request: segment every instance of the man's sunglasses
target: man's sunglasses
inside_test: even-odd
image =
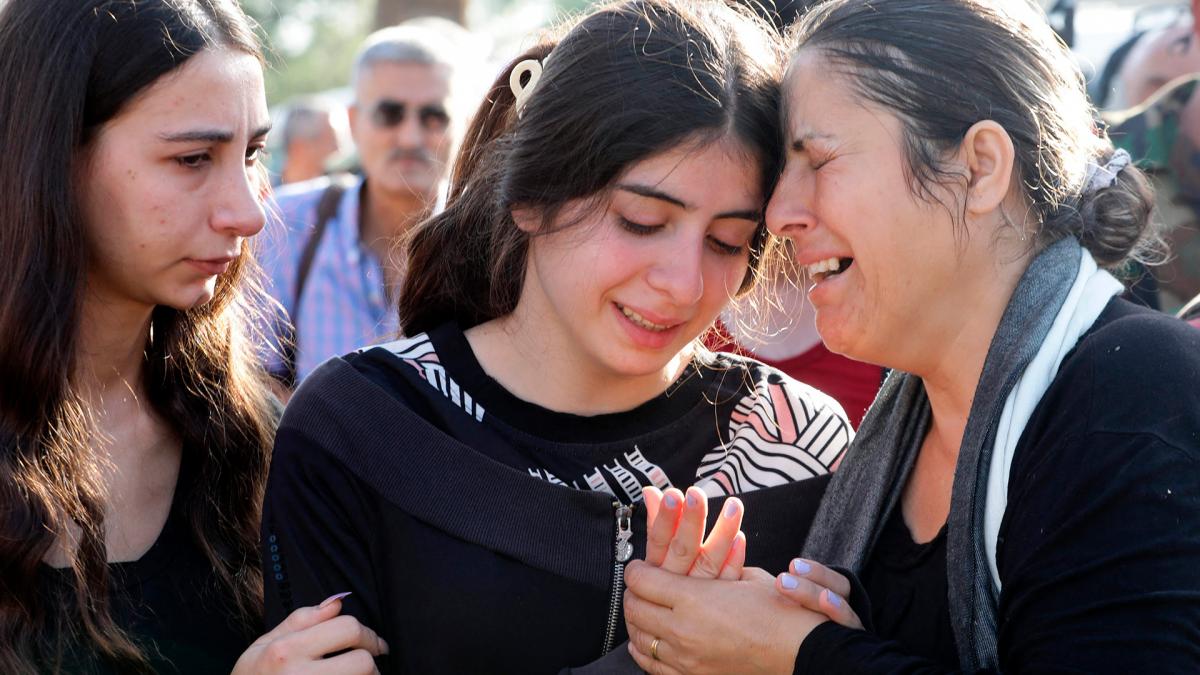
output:
[[[378,127],[389,128],[397,126],[403,123],[409,109],[408,104],[399,101],[389,100],[383,100],[376,105],[371,115],[372,120]],[[430,104],[414,109],[422,128],[429,130],[438,130],[443,129],[448,125],[450,118],[445,108],[436,104]]]

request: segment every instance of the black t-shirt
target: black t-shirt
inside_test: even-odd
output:
[[[156,673],[175,675],[229,673],[242,653],[257,636],[257,631],[240,627],[235,617],[235,607],[207,559],[191,538],[183,515],[175,504],[155,544],[136,561],[110,564],[110,608],[114,620],[142,650]],[[90,647],[83,647],[77,639],[67,638],[60,672],[75,674],[114,674],[120,672]],[[75,592],[71,571],[43,565],[39,571],[39,594],[44,602],[73,608],[63,600]],[[39,660],[48,672],[54,672],[54,653],[39,654]],[[47,643],[56,641],[52,635]]]
[[[1200,331],[1172,318],[1115,298],[1065,359],[1023,431],[1011,464],[1007,505],[996,544],[1000,586],[997,645],[1000,669],[1007,673],[1036,672],[1128,673],[1133,672],[1200,673]],[[818,626],[800,646],[797,673],[956,673],[958,660],[946,661],[955,648],[948,624],[947,567],[933,554],[914,564],[905,583],[880,576],[880,566],[904,556],[913,543],[900,540],[893,528],[881,537],[865,566],[872,616],[881,620],[878,632],[853,631],[829,622]]]
[[[553,484],[608,493],[625,504],[641,501],[641,486],[701,485],[710,496],[732,494],[826,474],[848,444],[851,433],[840,406],[829,397],[757,362],[721,353],[704,353],[662,394],[628,411],[590,416],[557,412],[515,397],[481,368],[462,330],[449,323],[426,334],[347,356],[346,360],[370,380],[444,432],[501,463]]]
[[[645,518],[640,508],[640,485],[701,485],[709,493],[714,518],[724,494],[744,494],[749,562],[782,571],[804,537],[832,466],[842,453],[852,434],[839,406],[828,397],[766,366],[734,355],[703,356],[664,393],[629,411],[588,417],[555,412],[516,398],[483,372],[461,330],[449,324],[431,332],[329,361],[307,378],[289,404],[278,434],[264,508],[264,550],[268,623],[337,592],[353,591],[343,607],[387,640],[392,654],[378,661],[383,672],[444,673],[551,673],[592,662],[627,637],[620,609],[623,566],[613,547],[621,525],[614,515],[633,503],[631,542],[636,556],[644,556]]]
[[[914,655],[929,658],[945,668],[957,668],[958,659],[948,605],[946,531],[945,525],[930,542],[916,543],[904,520],[901,509],[897,506],[885,524],[876,544],[875,554],[864,568],[861,578],[864,589],[871,600],[871,619],[876,633],[902,643]]]

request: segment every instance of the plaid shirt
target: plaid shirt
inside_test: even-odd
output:
[[[359,203],[363,182],[360,177],[343,195],[335,215],[329,221],[313,259],[301,300],[300,324],[297,328],[296,368],[297,383],[325,360],[399,335],[398,312],[386,300],[382,267],[374,253],[359,240]],[[328,178],[318,179],[284,187],[275,193],[260,257],[267,276],[267,290],[285,309],[287,316],[277,316],[266,332],[270,343],[265,355],[266,367],[272,372],[282,372],[279,343],[294,315],[296,278],[300,257],[317,219],[317,205],[330,182]]]

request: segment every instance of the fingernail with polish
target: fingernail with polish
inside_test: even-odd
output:
[[[319,606],[320,609],[326,607],[332,603],[339,600],[351,595],[352,592],[343,592],[331,596],[324,600]]]
[[[794,559],[792,562],[792,569],[796,574],[805,575],[809,574],[811,571],[811,565],[806,561],[799,559]]]
[[[663,504],[666,508],[671,509],[677,508],[679,504],[677,497],[673,494],[667,494],[663,501]]]
[[[737,503],[732,500],[728,500],[725,507],[724,512],[724,516],[727,518],[732,518],[736,515],[737,511]]]
[[[836,608],[841,608],[843,602],[839,595],[831,591],[827,590],[826,592],[829,601],[832,606]]]
[[[686,496],[687,505],[694,508],[694,507],[698,506],[699,500],[695,493],[691,491],[689,491]]]
[[[781,584],[784,589],[793,590],[797,588],[799,580],[794,576],[785,573],[781,575]]]

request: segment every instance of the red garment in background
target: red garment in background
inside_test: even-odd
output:
[[[882,367],[856,361],[829,351],[821,342],[802,354],[778,361],[766,359],[735,343],[725,327],[719,323],[704,341],[710,349],[746,355],[781,370],[790,376],[831,396],[843,407],[851,424],[857,429],[867,409],[874,400],[882,381]]]

